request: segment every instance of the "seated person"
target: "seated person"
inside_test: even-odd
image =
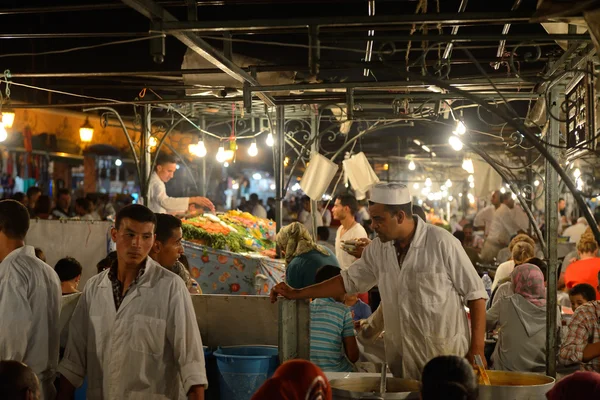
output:
[[[486,313],[486,327],[489,332],[499,327],[499,336],[497,344],[491,357],[493,370],[519,371],[526,372],[545,372],[546,312],[546,292],[543,273],[536,265],[526,263],[515,267],[511,275],[511,282],[514,293],[512,296],[503,298],[494,304]]]
[[[596,301],[596,290],[593,286],[583,283],[585,284],[579,284],[572,288],[569,292],[569,298],[571,303],[571,307],[574,313],[578,307],[591,301]]]
[[[80,282],[82,271],[82,266],[77,260],[71,257],[66,257],[58,261],[54,268],[61,282],[62,294],[64,296],[80,292],[78,288]]]
[[[534,247],[528,242],[523,241],[515,244],[513,248],[512,258],[511,262],[512,266],[510,269],[511,273],[508,274],[507,278],[498,281],[498,286],[493,291],[488,304],[492,306],[503,297],[506,297],[512,295],[510,282],[511,280],[511,274],[515,266],[520,265],[533,259],[534,255]],[[494,282],[498,276],[498,271],[496,275]],[[534,263],[532,264],[536,265],[538,264]]]
[[[372,314],[370,306],[359,299],[357,295],[352,295],[346,294],[344,302],[346,306],[350,307],[352,316],[354,321],[359,321],[368,318]]]
[[[349,308],[343,304],[344,295],[339,298],[322,298],[314,299],[310,305],[310,360],[325,372],[351,372],[355,370],[353,364],[359,359],[359,351],[355,335],[352,316]],[[316,272],[315,283],[320,283],[340,275],[341,270],[338,266],[325,265]]]
[[[276,242],[285,258],[286,268],[286,283],[293,288],[300,289],[315,284],[315,278],[317,270],[326,265],[331,265],[339,267],[337,259],[332,251],[323,246],[316,244],[306,228],[301,223],[295,222],[287,226],[283,227],[277,235]]]
[[[596,255],[598,249],[598,245],[590,228],[584,233],[581,237],[577,247],[579,260],[572,263],[567,267],[564,276],[564,282],[567,289],[571,289],[578,284],[582,283],[586,283],[595,288],[598,284],[597,276],[600,271],[600,259]],[[600,293],[596,292],[596,298],[600,298]]]
[[[427,363],[423,369],[421,395],[421,400],[435,400],[439,399],[452,400],[476,400],[478,397],[478,380],[472,367],[465,358],[457,356],[450,355],[448,356],[441,356],[434,358]]]
[[[492,286],[492,291],[494,291],[501,281],[510,280],[510,275],[515,266],[513,251],[517,243],[523,242],[527,243],[531,245],[532,249],[535,249],[535,243],[532,238],[525,234],[517,234],[511,241],[508,247],[509,251],[511,255],[511,259],[499,265],[497,269]],[[534,250],[529,258],[534,257]]]
[[[332,400],[332,389],[323,371],[314,364],[308,361],[296,359],[287,361],[279,367],[271,378],[266,381],[252,397],[251,400],[271,400],[280,399],[290,400],[294,399],[325,400]]]
[[[594,300],[577,307],[568,326],[567,334],[561,346],[559,353],[559,359],[562,363],[567,365],[577,363],[581,363],[581,370],[600,372],[600,301]]]
[[[325,247],[332,251],[335,255],[335,250],[334,246],[330,243],[328,242],[330,235],[329,227],[323,226],[317,228],[317,244]]]

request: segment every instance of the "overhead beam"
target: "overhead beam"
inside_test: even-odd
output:
[[[255,31],[284,28],[306,29],[310,26],[344,28],[362,26],[372,26],[426,24],[432,24],[445,23],[454,25],[463,24],[508,23],[528,22],[533,14],[529,12],[500,12],[496,13],[484,12],[475,12],[473,13],[406,14],[396,15],[355,16],[319,17],[276,19],[257,19],[251,20],[245,19],[233,20],[178,21],[163,19],[162,30],[166,32],[211,32],[234,31]],[[126,3],[133,2],[139,3],[145,0],[122,0]]]
[[[242,83],[246,82],[252,86],[256,86],[260,83],[232,61],[226,58],[223,54],[214,48],[195,34],[190,32],[179,32],[172,34],[189,48],[233,78]],[[164,22],[180,23],[180,21],[161,6],[152,0],[122,0],[124,4],[129,6],[148,18],[155,23]],[[269,106],[275,106],[275,101],[269,94],[260,94],[259,97]],[[195,21],[189,21],[192,23],[198,23]]]

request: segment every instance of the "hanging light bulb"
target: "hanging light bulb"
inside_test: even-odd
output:
[[[540,185],[540,181],[536,179],[534,182],[534,186],[537,187]]]
[[[90,124],[89,119],[87,116],[84,124],[80,127],[79,131],[80,135],[80,138],[82,142],[91,142],[93,137],[94,129],[92,125]]]
[[[474,188],[475,186],[474,182],[470,182],[469,185],[470,188]]]
[[[152,136],[149,138],[148,145],[152,148],[156,147],[158,143],[157,139],[153,136]]]
[[[408,166],[409,170],[414,171],[416,169],[416,165],[415,165],[414,161],[410,160],[412,161],[410,161]]]
[[[219,163],[223,163],[226,159],[226,157],[224,147],[225,146],[221,145],[218,150],[216,155],[216,159]]]
[[[454,200],[452,199],[454,199],[452,195],[449,195],[448,197],[448,201],[450,201],[450,202]]]
[[[500,190],[500,191],[502,194],[506,193],[506,190],[503,186]]]
[[[445,186],[448,188],[452,187],[452,182],[449,178],[445,183]]]
[[[269,132],[267,136],[266,142],[267,146],[272,147],[274,144],[274,140],[273,136],[271,132]]]
[[[463,148],[463,144],[461,140],[456,136],[453,135],[449,137],[449,143],[453,150],[458,151],[462,150]]]
[[[455,131],[452,132],[459,135],[464,135],[466,132],[466,127],[464,123],[460,120],[457,120],[457,123]]]
[[[418,190],[420,186],[419,183],[414,183],[413,185],[413,189]]]
[[[248,153],[250,157],[254,157],[257,156],[258,152],[258,150],[257,145],[255,141],[253,141],[248,149]]]
[[[5,127],[4,128],[4,124],[0,122],[0,142],[4,142],[7,139],[8,135]]]
[[[473,175],[469,175],[468,180],[469,183],[473,183],[474,182],[474,178]]]
[[[425,186],[430,187],[432,186],[432,182],[430,178],[426,178],[425,182]]]
[[[122,165],[122,160],[118,159],[115,160],[115,164],[118,168],[119,167]]]
[[[199,157],[205,157],[207,154],[207,150],[205,146],[204,141],[201,139],[200,139],[197,144],[195,150],[196,150],[195,155],[197,155]]]
[[[9,107],[4,109],[2,112],[2,122],[4,126],[5,129],[9,129],[12,128],[15,118],[15,114],[13,110]]]

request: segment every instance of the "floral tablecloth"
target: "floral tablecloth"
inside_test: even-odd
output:
[[[255,254],[249,254],[245,255],[219,250],[185,241],[183,244],[190,267],[191,276],[197,281],[204,294],[268,295],[273,286],[285,279],[285,265],[283,260],[275,260]]]

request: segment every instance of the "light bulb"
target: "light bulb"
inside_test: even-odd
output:
[[[581,172],[579,168],[576,168],[573,173],[573,175],[576,179],[580,177],[581,176]]]
[[[462,150],[463,148],[463,144],[461,140],[456,136],[453,135],[449,137],[449,143],[453,150],[458,151]]]
[[[413,185],[413,189],[418,190],[420,186],[419,183],[414,183]]]
[[[199,157],[205,157],[207,153],[207,149],[206,148],[203,140],[199,140],[196,146],[196,150],[195,154]]]
[[[408,166],[409,170],[414,171],[416,169],[416,165],[415,165],[414,161],[411,160]]]
[[[176,164],[176,170],[179,170],[180,169],[180,165],[178,164]]]
[[[224,162],[224,167],[227,168],[228,168],[230,164],[228,162]]]
[[[80,138],[82,142],[91,142],[93,137],[94,129],[92,125],[90,124],[89,119],[87,116],[84,124],[80,127],[79,131],[80,135]]]
[[[261,180],[262,178],[261,174],[259,173],[254,173],[253,176],[252,176],[254,180]]]
[[[156,147],[158,143],[157,139],[155,137],[151,136],[148,143],[150,147]]]
[[[272,133],[269,132],[267,136],[266,142],[267,146],[272,147],[274,144],[274,139]]]
[[[469,175],[468,180],[468,182],[472,183],[473,181],[474,183],[474,179],[473,175]]]
[[[459,193],[459,197],[463,197],[463,193]]]
[[[540,181],[536,179],[534,182],[534,186],[537,187],[540,185]]]
[[[274,183],[270,185],[270,190],[272,190],[272,191],[276,190],[276,186]]]
[[[226,158],[225,151],[223,146],[220,146],[217,152],[216,156],[216,160],[221,163],[223,163],[224,162]]]
[[[118,159],[115,160],[115,164],[118,168],[119,167],[122,165],[122,160]]]
[[[474,188],[475,186],[474,182],[470,182],[469,185],[470,188]]]
[[[462,121],[458,120],[457,123],[456,128],[454,132],[455,133],[459,135],[464,135],[466,132],[466,127]]]
[[[426,178],[425,182],[425,186],[430,187],[432,186],[432,182],[430,178]]]
[[[502,194],[506,193],[506,191],[504,187],[503,186],[500,190],[500,191]]]
[[[257,147],[256,142],[252,142],[249,148],[248,147],[248,152],[249,156],[253,157],[257,156],[258,152],[258,148]]]
[[[444,185],[443,184],[440,188],[440,189],[442,192],[447,191],[447,187]]]
[[[445,183],[445,186],[448,188],[452,187],[452,182],[449,178]]]
[[[234,190],[238,190],[239,188],[239,184],[237,183],[233,183],[232,185],[232,189]]]
[[[518,199],[517,198],[516,194],[512,193],[514,194],[511,194],[511,198],[514,200]]]
[[[4,128],[4,124],[0,122],[0,142],[4,142],[7,139],[8,135],[5,127]]]
[[[448,197],[448,201],[451,201],[449,202],[453,201],[453,196],[451,195],[449,196]]]
[[[2,122],[6,130],[12,128],[14,122],[15,116],[15,112],[9,109],[7,110],[2,112]]]

